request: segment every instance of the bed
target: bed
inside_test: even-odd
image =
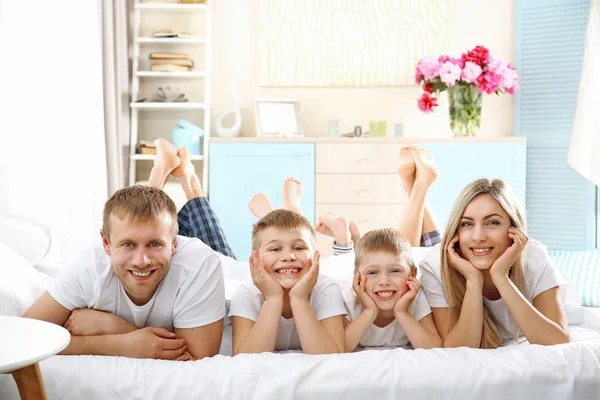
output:
[[[231,327],[227,324],[220,356],[193,362],[177,362],[119,357],[81,356],[54,356],[40,363],[49,399],[252,399],[335,399],[412,398],[457,399],[600,399],[600,332],[581,326],[571,326],[572,340],[569,344],[550,346],[530,345],[526,343],[510,345],[494,350],[460,348],[452,349],[413,350],[404,348],[390,349],[366,349],[355,353],[317,356],[291,352],[286,353],[231,356]],[[0,314],[20,314],[41,292],[67,254],[48,248],[36,255],[31,248],[19,250],[23,255],[4,244],[0,234]],[[323,258],[321,272],[332,277],[345,287],[351,280],[351,263],[343,257]],[[249,276],[245,264],[223,257],[227,298]],[[10,375],[0,375],[0,399],[19,399],[17,388]],[[593,321],[590,312],[577,304],[567,309],[571,322]],[[46,243],[28,232],[29,243]],[[414,249],[415,258],[422,258],[423,249]],[[48,246],[58,246],[58,240],[51,239]]]

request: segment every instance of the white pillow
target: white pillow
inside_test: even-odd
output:
[[[48,284],[49,279],[44,278],[26,259],[5,244],[0,241],[0,315],[18,316],[22,316],[29,307],[45,290]]]
[[[23,257],[31,264],[35,265],[44,258],[50,247],[50,240],[49,229],[39,224],[21,217],[9,216],[0,216],[0,242],[3,242]]]

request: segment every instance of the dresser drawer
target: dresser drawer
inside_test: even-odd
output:
[[[393,143],[318,143],[316,146],[316,173],[385,173],[390,174],[396,172],[399,164],[398,161],[399,152],[401,148],[407,146],[407,144]]]
[[[407,202],[408,197],[403,188],[401,178],[396,174],[316,174],[316,203],[348,204],[394,204]]]

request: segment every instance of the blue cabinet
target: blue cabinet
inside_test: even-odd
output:
[[[303,215],[313,224],[315,219],[314,201],[315,195],[315,145],[311,143],[210,143],[209,164],[209,197],[211,205],[237,258],[246,261],[251,251],[251,231],[256,219],[248,209],[248,204],[256,193],[263,192],[268,196],[275,208],[281,207],[282,193],[282,182],[291,175],[302,182],[304,191],[302,206]]]
[[[438,224],[443,232],[453,205],[461,190],[472,181],[481,178],[502,179],[509,184],[524,205],[526,197],[526,142],[468,142],[458,139],[453,142],[423,142],[418,145],[429,151],[435,159],[436,166],[441,173],[430,189],[427,200]]]

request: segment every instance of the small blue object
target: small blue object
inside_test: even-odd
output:
[[[178,121],[178,127],[186,129],[195,132],[201,137],[203,137],[204,133],[203,129],[193,124],[188,121],[182,119]]]
[[[200,142],[203,135],[203,130],[198,131],[194,130],[180,128],[176,128],[172,130],[172,142],[175,146],[177,148],[187,147],[190,151],[190,155],[197,156],[201,155],[200,148]]]
[[[394,138],[402,138],[403,136],[403,123],[395,123],[394,126]]]

